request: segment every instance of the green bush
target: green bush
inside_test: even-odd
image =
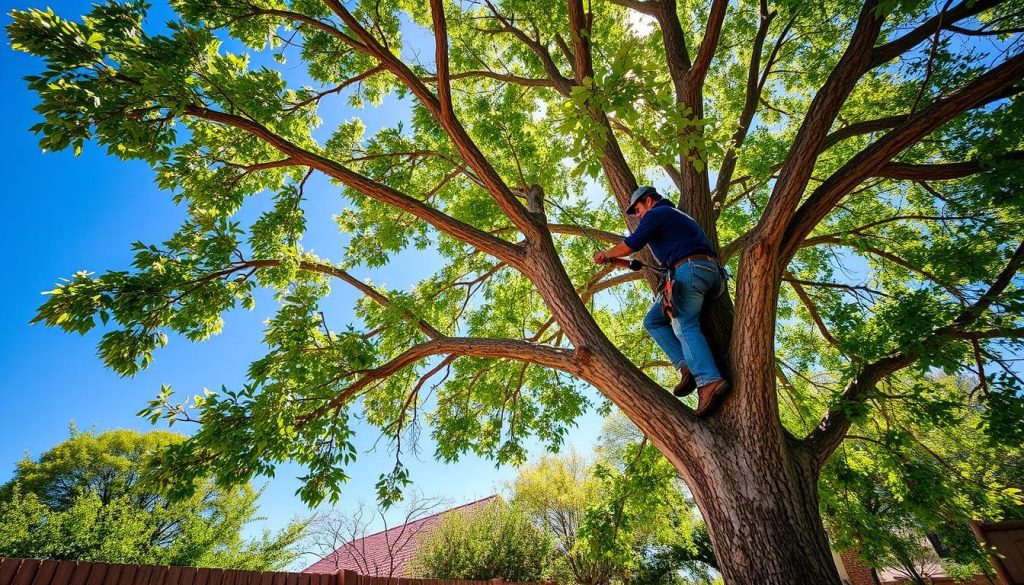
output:
[[[498,578],[516,582],[540,581],[546,577],[553,558],[554,551],[552,538],[532,524],[526,514],[500,500],[482,509],[455,512],[445,515],[439,527],[430,534],[418,548],[413,564],[414,576],[424,578],[488,580]]]

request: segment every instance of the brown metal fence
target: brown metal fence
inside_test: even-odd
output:
[[[0,557],[0,585],[502,585],[503,580],[481,581],[391,578],[366,576],[347,570],[331,574],[249,571],[238,570],[150,565],[136,565],[10,558]],[[509,583],[504,585],[543,585],[530,583],[516,584]]]

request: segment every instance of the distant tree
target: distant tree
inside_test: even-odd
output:
[[[448,501],[442,498],[426,497],[414,491],[404,499],[404,510],[399,524],[390,529],[384,508],[372,509],[362,502],[350,513],[334,509],[319,512],[314,515],[306,529],[302,547],[306,553],[327,561],[336,570],[341,569],[343,563],[352,563],[359,574],[382,577],[404,577],[398,571],[408,549],[415,548],[426,534],[422,525],[415,527],[410,525],[433,513]],[[378,518],[382,521],[384,536],[382,541],[387,553],[381,556],[379,547],[367,551],[367,543],[363,541]]]
[[[243,539],[242,529],[257,518],[257,492],[247,485],[220,489],[207,479],[193,496],[173,503],[140,481],[148,457],[158,450],[186,439],[183,435],[161,431],[142,433],[130,430],[113,430],[100,433],[72,431],[70,438],[42,454],[38,459],[26,458],[19,462],[13,478],[0,488],[0,556],[128,563],[143,563],[264,570],[284,568],[298,556],[295,544],[306,524],[297,521],[275,534],[266,531],[257,539]]]
[[[549,576],[554,552],[551,536],[533,524],[523,511],[499,499],[484,508],[453,512],[445,515],[439,527],[432,532],[417,550],[413,563],[414,576],[423,578],[487,580],[501,577],[507,581],[539,581]]]
[[[518,509],[527,514],[531,521],[553,539],[556,555],[557,573],[576,583],[588,585],[603,585],[620,572],[618,558],[608,550],[608,555],[591,548],[581,541],[580,529],[589,507],[598,505],[601,499],[601,482],[594,474],[593,463],[574,450],[569,453],[556,456],[549,455],[522,467],[511,485],[512,499]],[[617,545],[623,540],[631,541],[631,534],[627,538],[618,533]],[[613,545],[609,543],[605,548],[610,549]]]
[[[599,483],[598,498],[587,505],[580,528],[580,538],[590,555],[614,560],[619,568],[618,579],[628,584],[643,585],[675,583],[685,578],[687,582],[710,583],[718,567],[705,522],[698,517],[695,504],[685,483],[672,466],[651,444],[638,428],[620,412],[614,412],[604,423],[592,473]]]

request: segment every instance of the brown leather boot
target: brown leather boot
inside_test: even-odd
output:
[[[697,408],[695,412],[696,416],[703,416],[713,412],[720,402],[722,397],[729,391],[729,384],[725,380],[720,379],[699,388],[698,393],[699,398]]]
[[[674,395],[681,398],[687,396],[693,392],[696,388],[695,380],[687,366],[683,366],[680,371],[681,380],[673,387],[672,391]]]

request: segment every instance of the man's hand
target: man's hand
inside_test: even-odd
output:
[[[593,256],[593,262],[600,265],[631,254],[635,252],[627,246],[622,241],[611,248],[606,250],[597,251]]]

